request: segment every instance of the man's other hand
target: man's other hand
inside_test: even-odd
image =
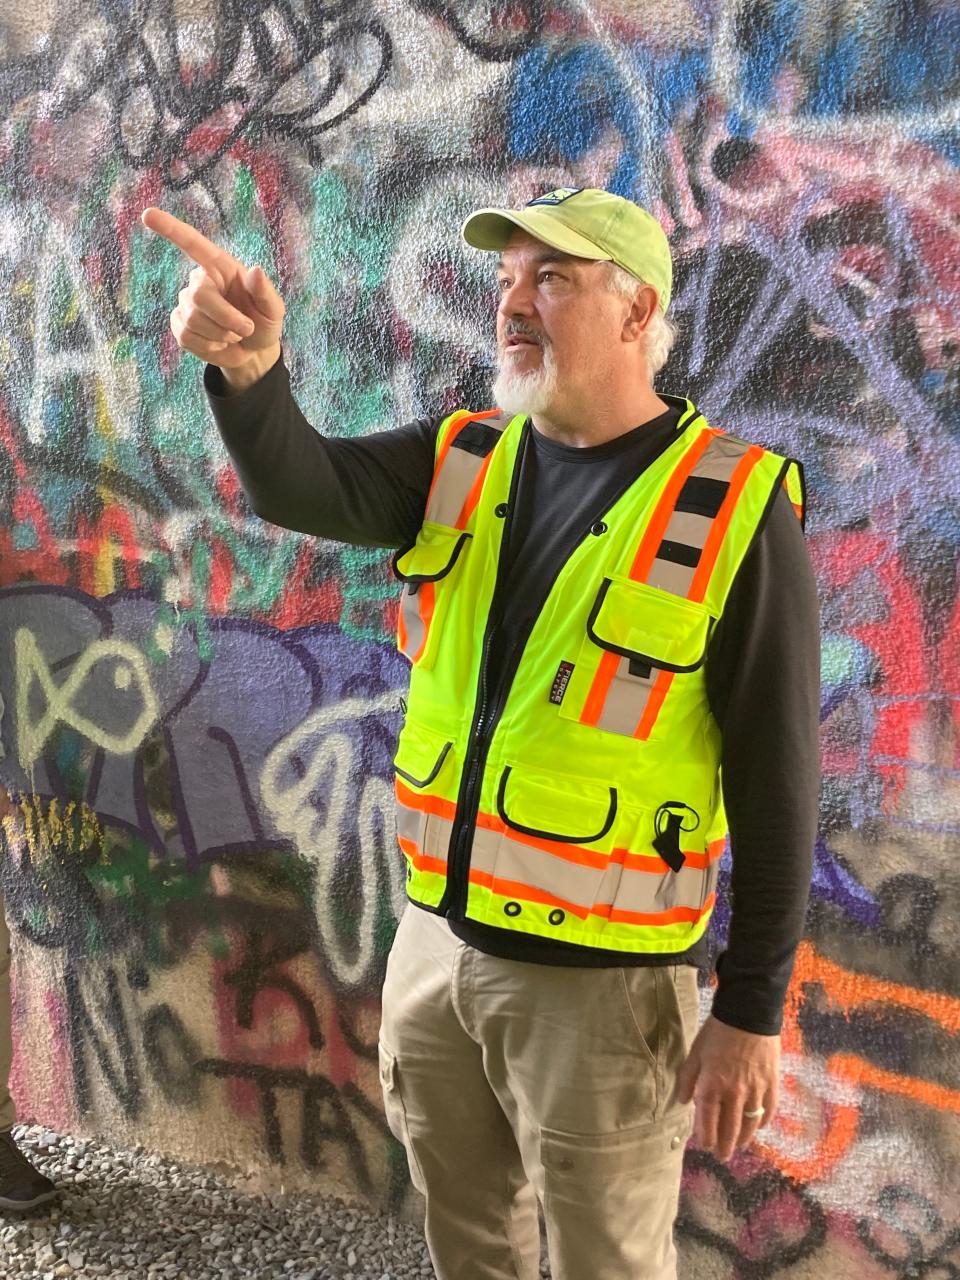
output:
[[[729,1160],[736,1147],[748,1145],[760,1126],[769,1124],[775,1115],[778,1103],[780,1064],[780,1037],[756,1034],[738,1029],[710,1016],[702,1026],[678,1075],[678,1095],[681,1102],[694,1101],[696,1118],[693,1139],[697,1146],[713,1154],[721,1161]],[[746,1115],[761,1109],[762,1115]]]
[[[230,389],[238,392],[260,379],[281,357],[280,339],[285,311],[283,300],[259,265],[249,269],[185,222],[160,209],[150,207],[141,214],[143,226],[169,240],[197,264],[170,317],[170,326],[179,347],[220,368]]]

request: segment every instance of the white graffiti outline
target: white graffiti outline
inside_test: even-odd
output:
[[[14,649],[18,751],[23,768],[29,770],[39,757],[54,727],[59,723],[68,724],[100,748],[115,754],[127,754],[137,749],[159,713],[159,701],[153,688],[143,654],[131,643],[118,639],[99,640],[90,645],[73,665],[65,682],[58,686],[32,632],[25,626],[16,631]],[[114,733],[77,712],[71,702],[94,667],[107,659],[117,662],[114,679],[117,689],[129,689],[135,680],[143,700],[142,710],[126,733]],[[38,682],[46,698],[46,708],[39,720],[31,721],[30,696],[34,680]]]
[[[386,869],[388,896],[395,918],[400,916],[406,898],[402,861],[394,846],[395,821],[392,786],[384,779],[370,775],[363,780],[354,814],[349,811],[357,768],[354,741],[344,732],[332,732],[316,740],[323,731],[398,710],[396,692],[368,699],[354,698],[317,709],[269,751],[261,776],[261,799],[280,831],[292,840],[300,854],[315,864],[314,909],[319,934],[330,970],[339,981],[351,986],[363,983],[376,961],[375,928],[381,859]],[[357,924],[356,954],[344,953],[335,906],[336,902],[337,849],[343,836],[345,821],[355,821],[359,837],[362,895],[355,904]],[[284,784],[282,776],[296,755],[307,761],[304,773],[295,782]],[[324,792],[327,803],[323,814],[312,804],[311,796],[333,771]]]

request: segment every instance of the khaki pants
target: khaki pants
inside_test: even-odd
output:
[[[9,1130],[16,1121],[14,1106],[9,1090],[9,1077],[12,1058],[10,967],[10,937],[5,918],[3,896],[0,892],[0,1133]]]
[[[539,1256],[538,1198],[543,1208],[553,1280],[673,1280],[677,1271],[672,1229],[677,1209],[683,1151],[692,1127],[692,1107],[675,1102],[675,1076],[696,1031],[698,1016],[696,973],[690,966],[595,969],[554,967],[496,959],[458,942],[443,919],[409,906],[401,921],[387,967],[380,1044],[380,1072],[388,1123],[406,1149],[413,1183],[426,1197],[426,1237],[439,1280],[537,1280]]]

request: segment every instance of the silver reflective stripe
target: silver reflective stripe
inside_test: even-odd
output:
[[[708,446],[691,473],[691,477],[706,478],[729,482],[738,464],[751,446],[728,436],[721,434],[713,437]]]
[[[425,627],[419,611],[419,595],[423,588],[422,584],[416,593],[411,593],[410,584],[405,584],[401,596],[400,602],[406,633],[406,644],[402,651],[412,661],[419,651],[423,643],[425,635]]]
[[[704,878],[703,897],[704,903],[716,890],[719,878],[721,857],[718,857],[711,862],[706,870]]]
[[[455,441],[461,430],[467,430],[473,424],[467,423],[460,427],[454,427],[454,442],[447,452],[425,512],[425,519],[450,526],[456,525],[467,498],[479,473],[485,464],[486,458],[456,447]],[[501,411],[496,416],[480,419],[480,425],[502,432],[510,422],[511,417]]]
[[[401,838],[412,841],[416,846],[420,854],[446,863],[453,822],[438,815],[417,809],[405,804],[398,795],[396,805],[397,832]]]
[[[665,530],[664,539],[680,543],[703,550],[714,520],[710,517],[691,512],[683,512],[674,510]]]
[[[652,564],[646,580],[647,584],[683,598],[687,598],[697,569],[679,564],[656,557]]]
[[[396,807],[396,822],[398,835],[419,845],[423,823],[425,815],[419,811],[411,808],[398,800]]]
[[[668,871],[663,874],[628,869],[621,863],[609,863],[604,867],[577,864],[545,850],[512,840],[509,835],[477,827],[471,858],[471,869],[546,892],[586,911],[596,905],[613,905],[618,910],[642,913],[657,913],[676,907],[700,909],[705,896],[704,882],[708,872],[696,867],[683,867],[679,873]]]
[[[464,504],[486,459],[452,447],[448,452],[425,514],[425,519],[447,526],[456,526]]]
[[[629,736],[633,735],[645,710],[652,689],[659,672],[655,670],[648,676],[636,676],[629,673],[630,660],[621,656],[618,661],[617,670],[605,700],[602,712],[596,726],[607,731]]]

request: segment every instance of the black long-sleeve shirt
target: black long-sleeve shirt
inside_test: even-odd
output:
[[[740,569],[708,647],[706,673],[709,702],[722,734],[722,785],[731,834],[733,912],[727,949],[718,959],[713,1015],[734,1026],[766,1035],[779,1031],[783,1001],[804,919],[816,830],[818,787],[819,634],[816,589],[800,526],[785,494],[780,493]],[[303,532],[358,545],[394,548],[412,543],[420,527],[433,473],[438,416],[351,440],[323,437],[306,421],[292,396],[282,361],[242,395],[224,395],[220,371],[208,367],[205,384],[217,423],[253,509],[266,520]],[[541,606],[551,582],[581,536],[633,479],[675,439],[681,403],[665,396],[670,408],[657,418],[605,444],[584,449],[563,445],[531,430],[524,455],[507,556],[508,591],[492,649],[491,677],[496,680],[499,655],[511,651],[512,639]],[[481,950],[514,959],[572,965],[708,963],[705,940],[679,955],[610,955],[451,918],[453,932]]]

